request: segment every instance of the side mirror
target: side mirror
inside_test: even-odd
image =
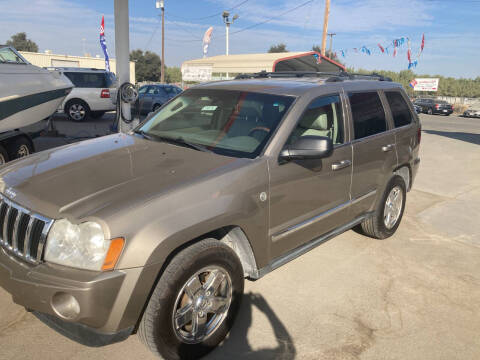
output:
[[[280,159],[286,161],[295,160],[318,159],[329,157],[333,151],[333,143],[331,139],[327,137],[319,136],[312,136],[302,136],[292,144],[283,149],[280,154]]]

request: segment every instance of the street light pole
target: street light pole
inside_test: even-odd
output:
[[[164,39],[164,0],[157,0],[156,3],[156,9],[160,8],[161,10],[162,31],[162,42],[161,61],[161,83],[165,83],[165,62]]]
[[[230,25],[234,23],[234,21],[238,19],[239,16],[236,13],[233,17],[231,21],[229,17],[230,15],[231,14],[227,11],[224,11],[222,15],[224,23],[225,23],[226,27],[226,54],[228,57],[229,53],[229,31]]]

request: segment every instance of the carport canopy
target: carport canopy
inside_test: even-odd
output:
[[[186,81],[206,81],[211,80],[211,74],[217,74],[228,73],[232,74],[249,73],[254,73],[262,71],[272,72],[285,71],[302,71],[325,72],[338,72],[346,69],[344,66],[314,51],[308,52],[294,52],[272,53],[226,55],[216,56],[186,61],[182,65],[182,78]]]

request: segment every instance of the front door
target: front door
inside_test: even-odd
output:
[[[270,223],[269,234],[271,241],[271,257],[277,258],[289,251],[332,230],[340,224],[348,222],[348,203],[350,199],[350,191],[352,155],[351,145],[347,141],[345,134],[344,113],[340,96],[335,94],[323,96],[312,101],[301,117],[286,144],[290,144],[302,136],[308,135],[329,137],[333,140],[334,148],[333,154],[327,158],[315,160],[304,160],[282,163],[275,160],[270,163]]]

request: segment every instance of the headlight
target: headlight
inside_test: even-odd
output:
[[[48,234],[46,245],[45,256],[46,261],[71,267],[97,271],[104,270],[109,270],[113,268],[123,248],[123,239],[117,239],[111,240],[105,239],[103,230],[100,224],[93,222],[87,222],[77,225],[72,223],[66,219],[62,219],[54,222]],[[112,247],[115,254],[110,254]],[[108,259],[109,266],[105,267]],[[121,241],[120,248],[118,241]],[[112,266],[112,256],[114,257]]]

